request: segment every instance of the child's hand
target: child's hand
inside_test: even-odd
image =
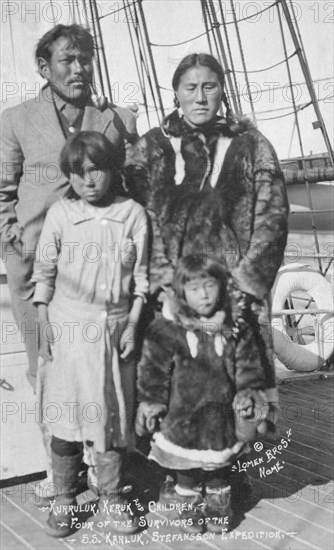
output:
[[[52,355],[50,345],[54,340],[54,335],[52,329],[52,327],[49,322],[48,312],[48,308],[47,304],[40,303],[37,307],[37,315],[39,327],[39,345],[38,354],[41,359],[45,362],[52,361]]]
[[[40,358],[45,362],[47,362],[52,361],[53,357],[52,356],[51,349],[48,341],[42,340],[40,343],[38,353],[39,358]]]
[[[125,360],[134,352],[135,348],[135,343],[136,327],[133,322],[128,324],[122,334],[120,341],[120,352],[121,350],[120,358]]]

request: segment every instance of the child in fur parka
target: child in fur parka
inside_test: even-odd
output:
[[[239,456],[248,451],[248,442],[254,439],[257,432],[264,433],[276,415],[271,413],[277,408],[277,389],[267,389],[257,343],[257,324],[252,324],[250,319],[242,320],[238,326],[232,324],[228,297],[225,293],[227,274],[221,263],[194,254],[180,259],[174,278],[174,297],[165,301],[161,318],[154,320],[148,328],[138,369],[139,405],[136,422],[137,435],[155,432],[151,444],[150,458],[156,461],[162,466],[175,471],[176,477],[173,497],[182,503],[181,524],[183,530],[195,533],[203,532],[204,526],[215,533],[232,527],[231,488],[229,481],[230,466]],[[160,500],[171,497],[166,486],[160,493]]]

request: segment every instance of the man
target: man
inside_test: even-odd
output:
[[[135,118],[130,110],[117,107],[92,95],[94,44],[91,34],[81,26],[73,24],[69,26],[57,25],[40,39],[36,51],[36,59],[40,75],[48,81],[36,98],[4,111],[2,118],[0,148],[0,227],[1,255],[5,265],[12,302],[13,313],[25,344],[29,362],[28,379],[34,388],[36,383],[38,352],[38,334],[36,312],[32,302],[34,288],[31,282],[34,261],[42,251],[36,249],[45,216],[48,209],[67,189],[69,184],[59,167],[60,152],[68,137],[81,130],[94,130],[102,133],[119,149],[120,159],[125,157],[125,141],[132,143],[137,139]],[[53,488],[49,477],[36,488],[36,496],[47,498],[52,494]],[[45,427],[41,425],[46,451],[49,456],[50,439]]]
[[[96,99],[92,92],[94,44],[91,34],[81,26],[74,24],[69,26],[57,25],[40,39],[36,51],[36,59],[40,75],[48,81],[36,98],[4,111],[1,126],[0,163],[0,221],[1,254],[6,268],[9,288],[11,293],[13,313],[25,343],[29,364],[28,378],[34,387],[36,379],[38,349],[36,315],[31,300],[34,289],[30,281],[36,253],[36,248],[46,212],[53,202],[67,190],[68,182],[59,167],[59,154],[68,136],[82,130],[95,130],[104,133],[109,140],[119,148],[120,158],[125,157],[124,140],[132,144],[137,138],[135,118],[131,111]]]

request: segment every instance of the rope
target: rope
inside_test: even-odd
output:
[[[55,26],[56,22],[56,21],[54,9],[53,0],[50,0],[50,4],[51,8],[52,18],[54,23],[53,23]],[[7,3],[9,3],[8,0],[7,1]],[[70,6],[69,9],[70,11]]]
[[[209,30],[207,13],[206,12],[204,0],[201,0],[202,17],[203,17],[208,43],[210,53],[213,57],[213,51],[210,37]]]
[[[134,43],[131,30],[130,23],[126,16],[127,23],[131,44],[137,72],[141,90],[142,95],[146,112],[146,115],[149,126],[150,126],[150,120],[146,93],[144,77],[144,65],[145,61],[143,57],[139,42],[139,37],[137,31],[136,25],[138,24],[138,18],[136,12],[136,22],[133,21],[134,30],[137,40],[139,52],[141,66],[141,70],[140,70],[135,49]],[[130,6],[129,1],[125,0],[126,6],[130,11]]]
[[[230,43],[225,19],[222,6],[222,5],[221,1],[219,4],[222,21],[224,30],[225,37],[227,45],[231,70],[233,77],[234,84],[236,93],[237,104],[239,108],[239,112],[235,114],[239,115],[243,114],[240,96],[238,88],[238,83],[236,78],[236,74]]]
[[[206,31],[191,38],[181,42],[168,44],[160,44],[150,42],[151,46],[158,47],[172,47],[186,44],[206,35],[210,30],[212,33],[212,29],[209,29],[209,31]],[[237,20],[236,18],[235,21],[225,22],[225,25],[234,24],[232,23],[237,23],[253,18],[258,15],[270,9],[274,6],[276,5],[279,0],[276,0],[274,3],[267,7],[251,15],[244,18]],[[222,25],[219,23],[215,25],[219,27]],[[105,17],[111,14],[106,14],[108,15],[102,16]],[[117,12],[113,12],[111,13],[115,13]],[[121,10],[116,10],[119,11]]]
[[[164,117],[164,108],[161,96],[159,87],[159,83],[156,70],[150,41],[147,27],[146,22],[145,16],[142,5],[142,0],[138,0],[138,8],[140,13],[140,17],[143,29],[147,51],[150,63],[151,70],[155,85],[155,90],[157,94],[160,109],[162,117]],[[160,123],[160,118],[158,112],[160,111],[157,111],[158,118]]]
[[[308,179],[306,169],[306,164],[304,158],[304,151],[301,132],[298,117],[298,112],[295,101],[290,66],[287,58],[286,63],[293,103],[295,119],[295,123],[297,131],[300,148],[302,159],[302,165],[304,173],[305,183],[309,206],[310,210],[313,210],[313,203]],[[283,9],[283,3],[277,6],[277,11],[278,15],[285,57],[287,57],[287,50],[280,7]],[[311,222],[315,245],[317,254],[320,254],[320,249],[314,215],[311,211]],[[300,54],[304,58],[303,46],[300,40],[293,41],[298,44],[300,49],[298,50],[300,62]],[[318,257],[318,264],[320,273],[323,273],[322,266],[322,262],[320,257]],[[311,102],[307,104],[309,105],[313,104],[315,95],[310,94]],[[307,67],[307,63],[305,59],[305,63]],[[293,12],[293,7],[291,4],[292,10]]]
[[[281,108],[277,108],[268,110],[260,111],[256,111],[256,114],[259,115],[267,113],[272,113],[274,112],[286,110],[292,108],[290,107],[279,107]],[[297,112],[301,111],[310,106],[310,105],[314,102],[310,101],[309,102],[296,105],[296,108]],[[318,99],[318,102],[324,101],[328,99],[334,98],[334,93],[332,96],[326,97],[328,96]],[[288,116],[294,114],[294,110],[292,110],[292,111],[288,113],[274,118],[280,118]],[[249,112],[244,115],[249,116]],[[260,119],[263,120],[272,120],[270,119]]]
[[[99,52],[99,47],[97,38],[96,25],[95,27],[94,12],[92,2],[92,0],[89,0],[89,5],[91,14],[92,26],[93,33],[95,45],[96,55],[96,61],[97,69],[99,77],[101,88],[103,95],[105,95],[104,84],[102,74],[101,64]]]
[[[262,69],[256,70],[247,70],[248,74],[251,73],[257,73],[264,72],[271,69],[276,67],[284,63],[288,60],[297,55],[297,51],[296,51],[291,54],[291,55],[279,62],[273,65]],[[239,70],[235,70],[236,73],[242,73],[245,71]]]
[[[332,76],[320,79],[315,79],[314,82],[321,82],[330,80],[334,80]],[[270,92],[272,90],[269,88],[258,88],[258,90],[263,92],[266,93]],[[167,87],[161,86],[160,87],[160,88],[166,91],[170,92],[174,92],[173,89]],[[278,90],[286,88],[286,85],[282,86],[275,86],[274,90]],[[306,85],[306,82],[298,82],[293,84],[295,85],[293,86]],[[332,96],[327,97],[326,95],[326,97],[319,100],[319,101],[323,101],[326,99],[331,99]],[[240,98],[248,95],[247,93],[244,93],[240,94]]]
[[[280,0],[276,0],[274,3],[263,9],[249,16],[236,20],[235,20],[235,23],[238,23],[255,17],[256,16],[261,14],[270,9],[280,2]],[[229,21],[231,22],[227,22],[226,25],[233,24],[234,22],[234,21]]]
[[[127,6],[124,6],[120,8],[109,13],[99,16],[99,20],[100,20],[104,18],[117,13],[124,10],[126,11],[127,7]],[[137,0],[133,0],[133,1],[129,6],[130,7],[134,5],[139,1]]]
[[[154,104],[156,114],[158,114],[159,110],[154,90],[154,86],[152,80],[149,67],[149,63],[145,49],[145,40],[142,33],[141,27],[139,23],[138,12],[134,6],[136,20],[135,33],[136,33],[137,41],[140,53],[142,71],[146,70],[145,71],[151,94]]]
[[[82,22],[81,15],[79,7],[79,0],[75,0],[75,4],[77,12],[78,22],[81,26]]]
[[[211,11],[214,10],[214,9],[211,3],[208,4],[206,0],[205,1],[205,5],[207,12],[208,19],[210,23],[212,35],[216,51],[216,55],[217,59],[222,66],[223,66],[220,52],[217,37],[215,32],[214,31],[215,27],[217,30],[218,26],[217,28],[218,22],[217,25],[216,26],[214,25],[212,13],[211,13],[209,8],[211,7]]]
[[[290,116],[296,112],[302,111],[304,109],[312,105],[312,101],[308,102],[309,103],[304,104],[295,110],[289,113],[275,117],[265,118],[263,119],[259,119],[259,121],[263,121],[274,120],[287,117],[288,116]]]
[[[253,117],[254,121],[257,121],[256,120],[253,101],[251,93],[247,70],[245,60],[240,34],[237,22],[236,17],[233,1],[234,0],[230,0],[230,3],[232,10],[235,26],[238,42],[241,58],[244,74],[245,79],[250,102],[251,110]]]
[[[12,56],[14,72],[15,76],[15,80],[17,81],[17,76],[16,65],[15,61],[14,48],[13,33],[11,15],[9,18],[10,35]],[[7,0],[8,8],[8,13],[10,14],[10,11],[9,0]]]
[[[82,0],[84,11],[84,18],[86,23],[86,27],[89,31],[90,28],[89,23],[88,10],[87,12],[86,0]]]
[[[69,13],[69,23],[70,25],[72,21],[75,22],[74,7],[69,1],[68,5]],[[51,2],[51,6],[53,12],[53,10],[52,1]],[[54,19],[54,14],[53,17]]]
[[[206,31],[202,33],[184,41],[176,43],[168,44],[159,44],[150,42],[150,45],[156,47],[172,47],[182,45],[188,43],[197,39],[207,34],[207,31]]]

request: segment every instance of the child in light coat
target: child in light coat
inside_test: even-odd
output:
[[[132,533],[138,529],[138,520],[128,510],[122,491],[124,480],[124,453],[132,438],[136,375],[133,355],[137,327],[148,285],[147,266],[147,219],[144,209],[133,200],[125,197],[122,189],[118,153],[101,133],[85,131],[78,134],[65,145],[61,155],[61,167],[71,184],[70,192],[51,206],[47,214],[39,242],[33,277],[35,284],[34,303],[37,307],[40,332],[39,356],[46,366],[43,400],[44,422],[48,424],[52,439],[51,445],[53,480],[58,492],[57,505],[58,515],[51,511],[47,524],[47,534],[57,537],[67,537],[71,531],[71,517],[69,506],[75,503],[75,493],[83,450],[83,442],[93,443],[96,454],[101,515],[105,514],[112,528],[120,532]]]

